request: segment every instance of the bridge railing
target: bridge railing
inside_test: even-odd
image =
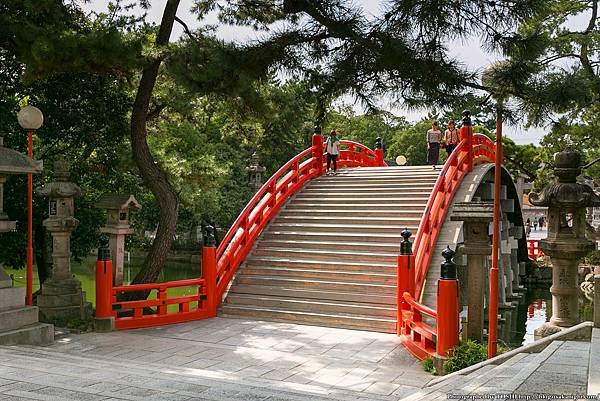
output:
[[[97,280],[96,303],[100,306],[96,314],[96,319],[114,319],[114,328],[119,329],[127,329],[177,323],[201,319],[214,316],[223,296],[237,269],[247,256],[255,240],[286,201],[312,179],[323,174],[325,164],[323,140],[321,134],[313,136],[313,146],[301,152],[281,167],[254,195],[229,229],[217,249],[212,246],[203,247],[202,260],[202,277],[197,278],[159,283],[112,286],[112,267],[107,269],[105,262],[97,264]],[[385,166],[382,149],[372,150],[357,142],[341,140],[338,162],[339,167],[358,167]],[[127,301],[117,300],[125,294],[134,292],[150,292],[150,299]],[[193,288],[188,295],[174,295],[168,291],[184,287]],[[125,317],[122,312],[127,312]]]
[[[443,355],[447,352],[446,345],[454,342],[442,337],[449,335],[436,325],[425,325],[422,321],[421,317],[424,312],[434,320],[438,318],[432,314],[433,310],[421,304],[417,300],[421,299],[428,270],[439,235],[454,196],[464,177],[471,171],[473,166],[484,163],[493,162],[495,155],[495,147],[493,143],[487,136],[480,134],[472,135],[470,126],[462,129],[461,134],[462,140],[448,158],[442,169],[427,203],[426,208],[416,234],[414,242],[414,268],[400,257],[398,259],[398,274],[399,292],[403,286],[408,290],[409,299],[401,292],[404,301],[398,301],[398,334],[404,336],[404,345],[418,358],[423,359],[428,355],[433,356],[436,351],[432,344],[438,344],[437,353]],[[408,273],[403,273],[403,269],[408,269]],[[404,285],[400,282],[408,280]],[[439,344],[443,344],[440,349]]]
[[[539,240],[528,239],[527,242],[527,247],[528,257],[534,261],[545,256],[543,252],[539,246]]]

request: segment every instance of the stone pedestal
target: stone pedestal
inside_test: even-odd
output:
[[[579,322],[578,303],[579,288],[578,283],[578,267],[580,259],[594,249],[594,243],[585,238],[586,224],[585,217],[586,207],[595,206],[600,206],[600,199],[589,186],[577,183],[576,179],[581,173],[581,156],[576,152],[568,148],[563,151],[554,155],[555,165],[554,172],[558,179],[558,183],[546,187],[541,194],[531,193],[529,197],[531,203],[536,206],[548,206],[548,238],[539,241],[540,247],[544,253],[550,257],[552,264],[552,285],[550,289],[552,296],[552,315],[549,322],[537,329],[534,335],[538,338],[553,334],[565,328],[573,326]]]
[[[463,251],[467,256],[467,309],[467,324],[465,338],[483,343],[484,317],[484,291],[488,284],[486,279],[488,266],[486,262],[491,251],[490,240],[488,233],[488,227],[493,218],[493,204],[488,202],[467,202],[454,204],[451,220],[464,221],[463,230],[464,244]]]
[[[38,314],[38,307],[25,305],[26,289],[14,287],[12,280],[0,265],[0,345],[26,344],[43,345],[51,344],[54,339],[54,329],[52,325],[39,323]],[[3,188],[7,175],[42,172],[42,163],[35,161],[24,155],[10,149],[4,148],[2,137],[0,137],[0,238],[2,233],[14,230],[17,222],[10,220],[3,210]]]
[[[133,196],[129,194],[107,194],[99,199],[96,206],[107,210],[107,221],[105,226],[101,228],[101,232],[107,234],[109,241],[109,248],[111,252],[113,265],[113,285],[118,286],[123,285],[125,237],[127,235],[133,234],[134,230],[130,228],[128,217],[131,209],[139,209],[142,207]]]
[[[53,264],[52,275],[43,284],[37,301],[43,321],[61,321],[76,318],[85,318],[91,311],[91,306],[85,300],[85,295],[81,288],[81,283],[71,272],[70,260],[71,256],[70,245],[70,238],[72,231],[78,226],[79,221],[73,217],[74,211],[74,197],[82,194],[80,188],[73,183],[67,181],[69,174],[69,165],[61,160],[54,163],[56,181],[48,184],[38,190],[39,194],[49,197],[49,217],[42,222],[53,238],[53,249],[52,254]]]

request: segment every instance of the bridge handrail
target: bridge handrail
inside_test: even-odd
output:
[[[429,307],[418,302],[414,299],[410,293],[406,292],[403,295],[403,297],[406,302],[414,312],[416,311],[423,314],[427,315],[437,320],[437,311]]]
[[[467,139],[463,139],[448,158],[442,169],[429,198],[423,216],[416,233],[413,247],[416,251],[415,264],[415,298],[420,299],[421,294],[436,242],[446,215],[455,193],[464,177],[468,172],[469,143]],[[495,149],[493,142],[486,136],[482,134],[474,134],[472,138],[472,156],[475,165],[487,162],[493,162]]]
[[[115,320],[115,329],[125,329],[157,326],[157,325],[183,322],[205,318],[211,315],[207,302],[207,287],[205,278],[194,278],[158,283],[137,284],[116,286],[110,287],[110,305],[112,310],[111,314]],[[153,291],[157,291],[155,299],[148,299],[128,301],[118,301],[117,296],[122,293],[133,292]],[[196,293],[187,295],[168,296],[168,289],[189,286],[198,286]],[[130,316],[119,316],[117,312],[130,310]],[[169,305],[178,305],[177,310],[168,312]],[[148,314],[144,312],[153,306],[157,309],[152,313]]]
[[[323,168],[316,168],[319,162],[314,155],[322,152],[316,145],[306,149],[284,164],[257,192],[251,199],[230,228],[220,244],[216,252],[217,264],[217,286],[216,303],[220,303],[223,295],[236,270],[248,254],[255,240],[282,205],[310,180],[322,174]],[[343,166],[386,166],[382,156],[378,156],[376,152],[357,142],[346,140],[341,140],[340,145],[347,146],[347,149],[342,149],[339,164]],[[309,155],[313,156],[303,161]]]
[[[312,154],[314,148],[310,147],[301,152],[286,163],[273,174],[262,186],[251,199],[230,228],[220,244],[216,252],[217,264],[217,292],[216,296],[219,303],[223,294],[233,275],[249,251],[254,240],[286,200],[317,174],[314,157],[301,161]]]

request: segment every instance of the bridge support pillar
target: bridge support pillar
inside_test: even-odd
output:
[[[467,256],[467,311],[467,329],[464,338],[473,340],[483,343],[484,316],[484,293],[487,281],[487,260],[491,250],[489,234],[489,225],[493,219],[493,204],[489,202],[462,202],[454,204],[451,220],[463,222],[464,251]]]

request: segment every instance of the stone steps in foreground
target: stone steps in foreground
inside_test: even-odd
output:
[[[230,295],[238,294],[255,295],[274,296],[327,301],[341,301],[356,302],[357,298],[357,293],[332,290],[328,290],[305,288],[298,288],[278,286],[258,285],[247,284],[245,285],[233,285],[229,293]],[[368,301],[372,304],[378,304],[390,306],[395,309],[396,305],[396,294],[388,295],[377,292],[373,292],[368,295]]]
[[[294,248],[320,250],[330,250],[332,249],[350,251],[369,252],[381,252],[391,254],[397,254],[399,247],[399,243],[385,243],[353,242],[347,242],[346,240],[336,241],[336,238],[332,238],[331,241],[290,240],[278,239],[264,239],[257,241],[257,245],[261,247],[277,248],[294,249]]]
[[[236,285],[251,285],[292,288],[305,289],[342,291],[354,293],[358,296],[368,296],[376,292],[383,295],[395,296],[396,292],[396,286],[370,283],[361,283],[346,281],[319,279],[312,279],[288,278],[273,276],[261,276],[241,275],[236,278]]]
[[[246,317],[250,316],[262,319],[284,322],[293,322],[299,324],[313,325],[330,327],[347,328],[362,330],[392,333],[396,331],[396,319],[375,318],[371,316],[316,313],[278,309],[252,307],[224,304],[221,308],[221,316],[226,317]]]
[[[233,293],[229,296],[228,303],[232,303],[238,305],[255,306],[263,308],[275,309],[285,309],[298,311],[309,310],[319,313],[353,314],[382,317],[396,319],[396,308],[385,306],[380,304],[337,301],[331,301],[304,299],[284,297],[242,294]]]

